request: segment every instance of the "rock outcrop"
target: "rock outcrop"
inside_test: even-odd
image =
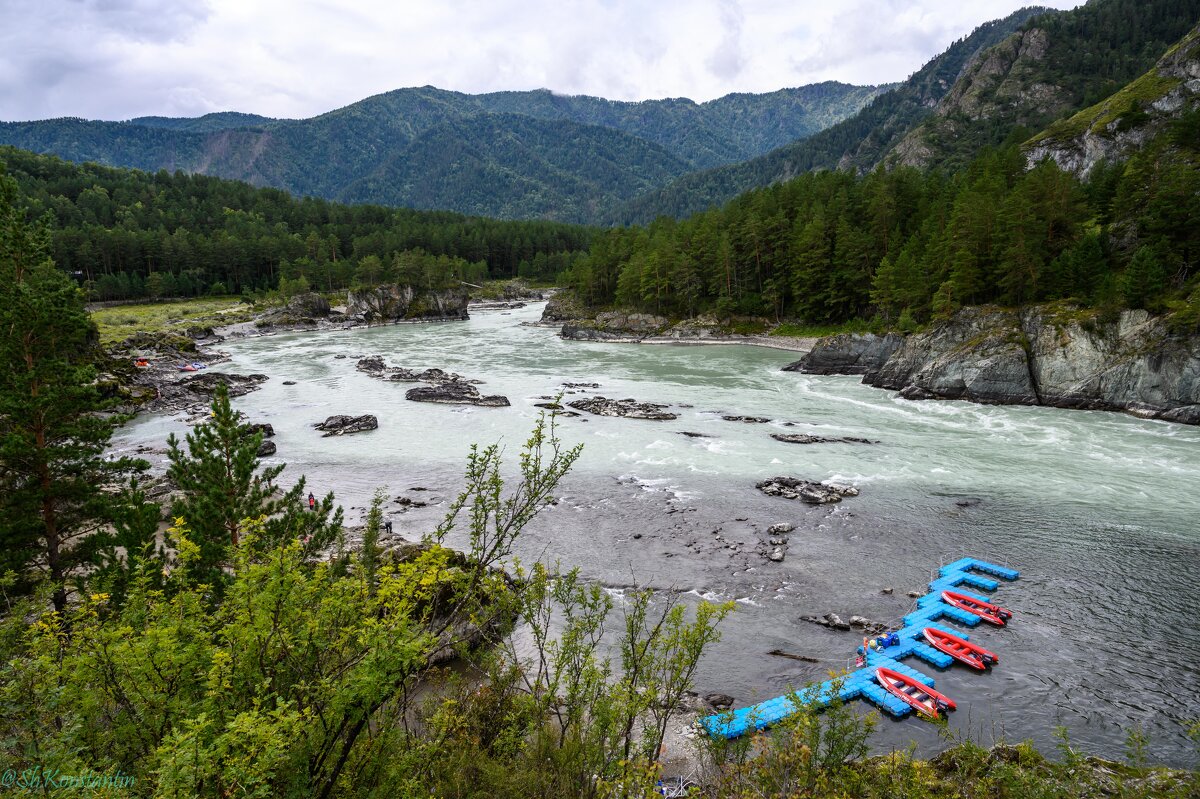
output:
[[[760,482],[755,487],[768,496],[777,496],[787,499],[799,500],[809,504],[827,504],[839,502],[846,497],[858,496],[859,492],[856,487],[816,482],[781,476]]]
[[[613,400],[601,396],[573,401],[568,403],[570,407],[597,415],[654,420],[673,420],[678,418],[677,414],[664,410],[670,406],[653,403],[640,403],[632,399]]]
[[[467,320],[468,293],[463,290],[449,290],[437,292],[416,292],[413,286],[391,284],[349,291],[347,295],[346,315],[350,320],[374,324],[404,320],[437,319],[450,320]]]
[[[429,386],[421,386],[410,389],[405,393],[405,398],[412,401],[451,404],[466,404],[487,407],[506,407],[510,405],[509,399],[501,395],[481,395],[476,386],[468,382],[450,380]]]
[[[825,375],[840,374],[846,375],[863,374],[879,370],[902,344],[905,339],[900,334],[890,333],[884,336],[869,334],[840,334],[823,338],[801,359],[784,367],[782,371],[796,371],[811,374]]]
[[[542,324],[554,325],[586,318],[589,314],[570,291],[557,291],[549,297],[540,320]]]
[[[805,434],[771,434],[771,438],[784,443],[801,444],[836,443],[846,443],[877,444],[879,442],[864,438],[850,437],[824,437]]]
[[[562,338],[577,340],[636,340],[663,334],[670,326],[670,321],[664,317],[651,314],[614,311],[600,313],[592,320],[577,320],[564,324],[561,333]]]
[[[229,397],[235,397],[244,395],[258,389],[262,383],[269,379],[267,375],[263,374],[242,375],[208,371],[204,371],[191,374],[179,380],[177,384],[194,393],[209,396],[214,394],[218,386],[226,385]]]
[[[377,429],[379,423],[374,415],[351,416],[347,415],[336,415],[328,417],[322,422],[313,424],[314,428],[323,431],[323,437],[338,436]]]
[[[877,372],[867,373],[864,382],[877,387],[905,391],[912,385],[925,395],[910,392],[905,397],[922,398],[929,396],[994,404],[1040,404],[1036,385],[1030,368],[1018,313],[989,307],[964,309],[949,321],[923,334],[910,336]]]
[[[897,391],[908,399],[958,399],[991,404],[1021,404],[1123,411],[1143,417],[1200,425],[1200,335],[1174,332],[1165,318],[1151,316],[1144,311],[1124,311],[1113,321],[1060,303],[1017,311],[987,307],[962,308],[952,319],[923,333],[908,336],[883,365],[864,373],[863,383]],[[824,339],[815,350],[826,347]]]
[[[1027,165],[1032,167],[1046,158],[1052,159],[1060,168],[1085,179],[1097,164],[1103,161],[1114,163],[1122,161],[1164,132],[1173,121],[1200,105],[1200,26],[1196,27],[1181,42],[1166,53],[1152,70],[1105,100],[1051,126],[1024,146]]]
[[[925,168],[935,163],[943,163],[949,158],[966,156],[958,142],[974,141],[980,130],[1021,125],[1036,130],[1071,107],[1072,92],[1067,88],[1047,81],[1044,61],[1052,43],[1046,30],[1034,26],[1017,32],[984,52],[973,62],[966,66],[949,91],[938,104],[933,115],[909,132],[887,156],[884,162]]]

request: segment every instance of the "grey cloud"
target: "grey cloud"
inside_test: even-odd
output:
[[[713,75],[726,80],[735,78],[741,73],[746,61],[742,51],[742,33],[745,13],[737,0],[721,0],[719,7],[719,15],[723,30],[721,43],[706,60],[706,64]]]
[[[118,37],[140,42],[162,42],[186,39],[194,27],[208,19],[211,12],[210,3],[206,0],[67,0],[66,5],[78,7],[83,24],[105,30]],[[49,5],[57,4],[52,0]]]

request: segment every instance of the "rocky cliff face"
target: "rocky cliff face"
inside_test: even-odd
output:
[[[416,292],[411,285],[385,285],[364,289],[348,291],[346,315],[351,319],[364,321],[369,324],[410,319],[467,319],[468,293],[462,290],[449,290],[438,292]]]
[[[909,336],[879,366],[879,354],[891,346],[878,336],[834,337],[821,340],[807,358],[787,368],[802,372],[858,374],[866,364],[863,383],[898,391],[908,399],[957,399],[994,404],[1022,404],[1125,411],[1143,417],[1200,425],[1200,335],[1173,334],[1164,318],[1149,316],[1145,311],[1125,311],[1117,321],[1104,323],[1093,314],[1059,306],[1039,306],[1020,311],[992,308],[965,308],[949,321],[926,332]]]
[[[1176,119],[1200,105],[1200,26],[1196,27],[1178,44],[1167,52],[1151,71],[1102,102],[1055,124],[1025,145],[1025,156],[1030,167],[1047,158],[1054,160],[1060,168],[1085,178],[1099,161],[1122,161],[1155,139]]]
[[[964,73],[939,103],[932,117],[914,129],[894,148],[884,161],[923,168],[945,158],[956,147],[951,143],[967,138],[981,126],[1031,125],[1036,129],[1070,107],[1070,93],[1061,87],[1037,79],[1050,44],[1046,32],[1038,27],[1013,34],[981,55],[964,69]]]
[[[890,333],[885,336],[870,334],[840,334],[824,338],[808,353],[801,359],[784,367],[782,371],[798,371],[811,374],[829,375],[834,374],[855,375],[877,372],[902,345],[905,339],[897,333]]]

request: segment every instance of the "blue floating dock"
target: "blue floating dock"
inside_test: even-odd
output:
[[[938,619],[946,618],[974,628],[980,621],[980,617],[942,602],[941,591],[949,589],[983,600],[980,596],[961,590],[962,584],[990,592],[999,586],[998,581],[970,572],[979,572],[1008,581],[1019,579],[1019,571],[972,558],[963,558],[940,568],[938,578],[929,583],[929,593],[917,600],[917,608],[902,618],[904,626],[896,634],[900,642],[883,650],[868,650],[865,654],[865,666],[838,678],[760,703],[726,713],[711,715],[700,719],[700,723],[710,736],[730,739],[775,725],[798,711],[797,703],[820,709],[834,702],[865,698],[899,719],[912,712],[912,708],[891,694],[875,681],[875,669],[882,666],[910,677],[931,688],[935,679],[898,661],[914,655],[937,668],[947,668],[954,662],[951,657],[927,644],[923,636],[924,627],[933,626],[968,640],[968,634],[935,624]],[[839,686],[835,698],[834,687]]]

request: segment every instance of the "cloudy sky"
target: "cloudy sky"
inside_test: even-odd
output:
[[[141,115],[195,116],[212,111],[237,110],[277,117],[307,117],[395,88],[426,85],[472,93],[545,87],[559,92],[631,100],[683,96],[702,101],[733,92],[761,92],[831,79],[862,84],[901,80],[980,23],[1004,16],[1027,3],[1001,0],[0,0],[0,120],[72,116],[121,120]],[[1081,4],[1070,0],[1037,0],[1037,4],[1068,8]]]

